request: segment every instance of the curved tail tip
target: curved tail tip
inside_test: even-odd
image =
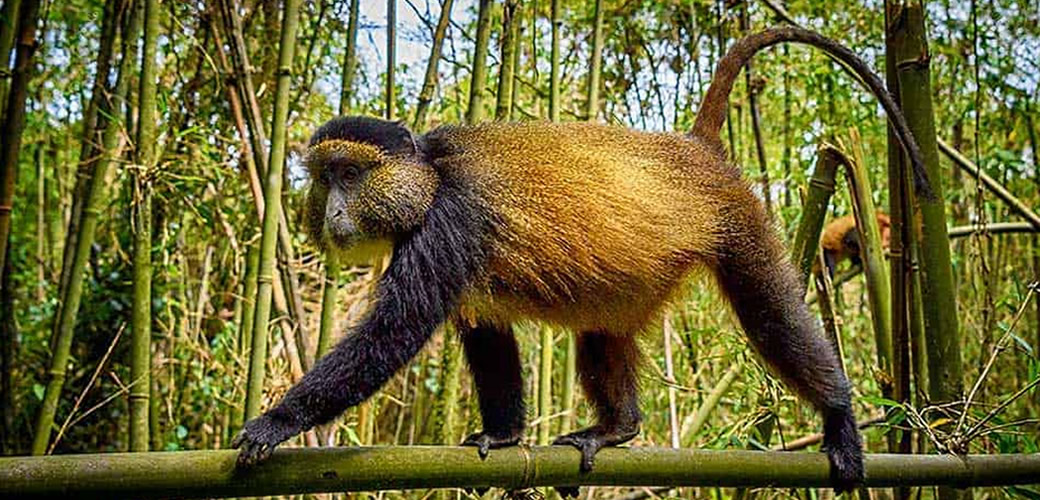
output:
[[[918,197],[930,202],[933,202],[937,200],[936,194],[929,180],[926,175],[924,165],[915,165],[913,169],[914,173],[914,188],[915,192]]]

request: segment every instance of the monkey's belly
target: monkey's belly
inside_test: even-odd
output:
[[[524,319],[548,322],[577,332],[596,331],[625,335],[640,333],[674,297],[676,291],[684,280],[687,272],[679,272],[672,279],[656,280],[652,282],[616,284],[594,282],[569,290],[565,293],[549,294],[530,285],[511,286],[501,282],[479,291],[472,291],[463,298],[462,317],[472,321],[480,319],[498,323],[510,323]]]

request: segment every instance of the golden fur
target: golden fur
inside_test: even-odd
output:
[[[487,274],[495,279],[475,288],[464,300],[463,314],[507,323],[524,316],[547,320],[580,331],[632,333],[643,328],[696,263],[711,260],[717,253],[725,219],[719,211],[736,192],[750,193],[739,172],[698,140],[677,134],[640,132],[618,127],[593,124],[528,122],[524,123],[491,123],[447,130],[450,142],[467,147],[436,162],[436,170],[450,170],[472,181],[487,205],[507,226],[491,254]]]

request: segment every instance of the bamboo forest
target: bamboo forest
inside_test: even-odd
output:
[[[799,0],[1,0],[0,37],[0,498],[468,498],[637,500],[642,498],[948,500],[1040,497],[1040,4],[1035,0],[822,2]]]

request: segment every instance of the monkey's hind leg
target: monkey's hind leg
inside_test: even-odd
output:
[[[790,387],[819,410],[824,420],[824,446],[831,464],[832,480],[837,491],[848,491],[864,480],[862,444],[852,410],[850,384],[842,370],[836,351],[824,338],[803,299],[805,289],[761,205],[749,192],[746,200],[739,200],[730,210],[731,244],[722,250],[716,272],[721,287],[729,299],[751,343],[759,354]]]
[[[582,452],[581,472],[592,471],[595,455],[603,446],[612,446],[628,442],[639,433],[642,416],[638,406],[638,396],[637,372],[641,353],[633,335],[616,335],[603,332],[584,332],[578,338],[578,369],[585,394],[595,406],[597,414],[597,423],[591,427],[558,437],[553,444],[574,446]]]
[[[476,386],[484,429],[467,437],[461,445],[477,447],[482,459],[487,457],[490,449],[517,445],[522,437],[525,424],[525,411],[519,351],[511,328],[480,324],[476,328],[458,327],[463,342],[466,358]]]

